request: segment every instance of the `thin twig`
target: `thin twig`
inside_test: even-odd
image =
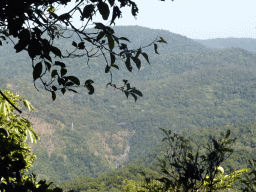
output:
[[[7,97],[3,94],[1,90],[0,89],[0,93],[3,97],[3,98],[7,100],[7,102],[9,102],[13,108],[14,107],[21,115],[22,111],[17,108]]]

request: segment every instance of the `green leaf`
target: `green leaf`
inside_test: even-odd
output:
[[[61,70],[61,77],[65,75],[67,72],[67,70],[63,68]]]
[[[42,63],[40,62],[36,64],[33,70],[33,77],[34,81],[39,78],[42,72]]]
[[[56,94],[53,90],[51,93],[52,93],[52,100],[54,101],[56,98]]]
[[[140,96],[141,98],[143,95],[140,91],[135,89],[135,90],[128,91],[131,93],[134,93]]]
[[[130,42],[130,40],[125,37],[120,37],[119,40],[124,40]]]
[[[106,20],[108,19],[110,12],[108,4],[104,2],[100,1],[97,5],[98,8],[100,13],[101,14],[103,19]]]
[[[230,130],[227,130],[227,132],[225,136],[225,138],[228,138],[230,135]]]
[[[154,49],[156,54],[159,54],[157,50],[158,46],[157,44],[154,44]]]
[[[111,51],[113,50],[114,46],[114,41],[111,35],[106,36],[108,37],[108,44]]]
[[[116,63],[115,62],[115,56],[112,52],[110,53],[111,65],[112,67],[112,64]]]
[[[161,39],[156,42],[165,43],[167,44],[167,42],[161,37],[159,38]]]
[[[51,46],[50,49],[55,55],[60,57],[60,59],[62,55],[61,52],[57,47]]]
[[[149,64],[150,64],[147,53],[142,52],[141,54],[142,54]]]
[[[71,81],[75,83],[76,85],[80,85],[80,81],[77,77],[73,76],[68,76],[67,78]]]
[[[108,65],[107,65],[105,69],[105,73],[108,73],[111,67]]]

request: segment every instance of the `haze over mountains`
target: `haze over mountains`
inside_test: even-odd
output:
[[[220,126],[232,123],[255,121],[256,113],[256,53],[252,52],[255,40],[238,39],[194,40],[163,30],[157,30],[136,26],[115,27],[116,34],[128,38],[132,43],[128,47],[135,48],[149,44],[158,36],[162,37],[169,43],[163,46],[159,46],[159,55],[155,54],[152,46],[146,49],[151,65],[142,57],[142,67],[140,71],[135,68],[133,73],[128,72],[123,62],[116,62],[121,70],[113,70],[113,77],[115,82],[121,86],[123,79],[128,79],[131,85],[142,91],[143,97],[136,102],[131,98],[127,99],[124,94],[111,88],[106,89],[105,85],[109,82],[110,76],[104,72],[105,67],[100,58],[96,58],[91,61],[88,67],[84,58],[65,59],[70,75],[75,75],[84,80],[91,78],[95,81],[96,93],[90,97],[85,89],[79,89],[79,94],[67,93],[62,97],[60,93],[53,103],[50,94],[39,87],[39,93],[32,84],[32,74],[31,61],[25,53],[16,54],[14,50],[9,45],[0,47],[1,54],[0,61],[0,80],[1,89],[10,89],[27,99],[35,106],[36,111],[30,114],[24,113],[34,124],[35,130],[39,133],[41,140],[39,144],[33,148],[35,153],[38,157],[33,170],[42,179],[50,179],[57,182],[76,178],[80,176],[97,176],[101,173],[123,166],[125,162],[135,162],[158,145],[163,136],[159,128],[171,129],[177,132],[187,129],[195,131],[204,127]],[[60,39],[57,44],[65,50],[72,50],[71,43],[75,38],[70,41],[70,45]]]

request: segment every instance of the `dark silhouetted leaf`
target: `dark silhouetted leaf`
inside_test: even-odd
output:
[[[42,72],[42,63],[40,62],[36,64],[33,70],[33,77],[34,81],[39,78]]]
[[[154,49],[156,54],[159,54],[157,50],[158,46],[157,44],[154,44]]]
[[[79,50],[80,49],[84,49],[85,47],[84,42],[80,42],[78,45]]]
[[[57,74],[58,76],[58,73],[56,69],[54,69],[51,74],[51,76],[52,78],[56,76]]]
[[[130,63],[130,57],[127,57],[126,61],[125,62],[126,66],[128,70],[128,71],[132,72],[132,67]]]
[[[98,8],[100,13],[101,14],[103,19],[106,20],[108,19],[110,12],[108,4],[104,2],[100,1],[97,5]]]
[[[75,47],[77,47],[77,43],[74,41],[73,40],[72,45]]]
[[[65,94],[66,90],[65,88],[62,88],[61,91],[63,95]]]
[[[120,37],[119,40],[124,40],[130,42],[130,40],[125,37]]]
[[[55,55],[60,57],[61,59],[61,54],[62,56],[61,52],[57,47],[51,46],[50,49]]]
[[[141,61],[136,57],[131,57],[132,59],[135,63],[138,69],[142,68],[141,67]]]
[[[73,92],[76,93],[78,92],[72,89],[68,89],[68,90]]]
[[[228,130],[225,136],[225,138],[228,138],[230,135],[230,130]]]
[[[53,90],[51,93],[52,93],[52,100],[54,101],[56,98],[56,94]]]
[[[112,7],[114,4],[115,0],[108,0],[109,3]]]
[[[67,72],[67,70],[63,68],[61,70],[61,77],[65,75]]]
[[[105,32],[103,31],[101,31],[98,35],[96,40],[98,41],[104,37],[105,36]]]
[[[108,65],[107,65],[105,69],[105,73],[108,73],[111,67]]]
[[[111,51],[113,50],[114,46],[114,41],[111,35],[106,36],[108,37],[108,44]]]
[[[55,65],[62,67],[60,68],[65,68],[66,67],[65,63],[57,61],[55,61]]]
[[[51,67],[51,64],[49,62],[45,61],[44,60],[45,64],[45,65],[48,71],[50,71]]]
[[[55,92],[57,90],[56,86],[52,86],[52,88]]]
[[[134,98],[136,103],[137,99],[137,96],[133,93],[130,92],[130,93]]]
[[[119,67],[117,65],[113,64],[110,66],[113,67],[119,70]]]
[[[130,92],[134,93],[140,96],[141,98],[143,95],[140,91],[135,89],[136,90],[131,90]]]
[[[73,76],[68,76],[67,78],[71,81],[75,83],[76,85],[80,85],[80,81],[77,77]]]
[[[141,54],[142,54],[149,64],[150,64],[147,53],[142,52]]]
[[[115,55],[112,53],[110,53],[111,65],[115,63]]]

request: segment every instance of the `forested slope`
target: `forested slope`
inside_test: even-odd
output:
[[[162,36],[169,43],[159,50],[160,55],[150,54],[150,66],[144,59],[140,71],[136,70],[132,73],[128,72],[122,62],[118,63],[120,70],[113,71],[113,77],[115,82],[121,86],[122,79],[130,79],[131,85],[143,92],[144,96],[135,103],[132,98],[127,99],[124,94],[111,88],[105,87],[111,77],[104,72],[105,68],[101,63],[100,58],[91,60],[89,69],[83,58],[71,59],[64,61],[70,69],[69,75],[76,73],[78,77],[91,78],[95,81],[96,93],[90,97],[85,89],[78,89],[79,94],[67,93],[63,96],[59,95],[55,102],[51,101],[51,96],[38,85],[39,93],[34,87],[32,80],[32,73],[31,62],[23,53],[15,54],[8,46],[1,47],[1,57],[0,68],[1,86],[12,90],[31,102],[37,110],[31,114],[22,113],[34,123],[34,127],[41,137],[40,143],[33,149],[38,158],[33,169],[41,179],[48,178],[55,181],[74,179],[81,176],[97,176],[101,173],[123,166],[125,162],[134,162],[157,146],[162,137],[159,127],[176,131],[188,129],[195,130],[205,127],[219,126],[231,123],[255,121],[256,106],[255,91],[256,86],[255,76],[256,54],[240,48],[235,48],[220,50],[212,50],[201,45],[188,38],[165,31],[155,30],[135,26],[130,28],[122,27],[116,27],[117,32],[135,41],[136,46],[149,42],[157,35]],[[65,50],[64,42],[59,42]]]

